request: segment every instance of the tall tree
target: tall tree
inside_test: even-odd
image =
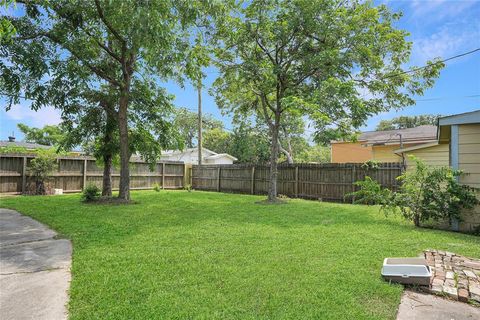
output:
[[[179,131],[181,136],[185,143],[186,147],[193,148],[198,137],[198,117],[197,113],[189,111],[188,109],[183,107],[177,109],[175,113],[174,125]],[[208,114],[203,114],[202,119],[202,126],[204,130],[219,129],[223,128],[223,123],[219,120]]]
[[[313,0],[309,1],[253,0],[239,7],[235,14],[225,16],[215,35],[217,65],[220,75],[213,85],[218,105],[225,110],[237,113],[257,112],[268,126],[271,146],[268,201],[276,201],[277,191],[277,164],[279,152],[279,137],[283,117],[290,115],[309,117],[311,121],[319,126],[333,125],[346,132],[363,125],[368,117],[380,112],[413,104],[412,95],[422,95],[424,90],[432,86],[442,66],[439,62],[429,62],[427,68],[419,68],[409,72],[404,69],[409,60],[412,44],[406,40],[408,32],[394,28],[394,23],[400,18],[401,14],[391,12],[385,5],[375,6],[369,1]]]
[[[24,7],[23,14],[20,18],[14,17],[9,18],[19,33],[13,41],[35,42],[40,45],[48,43],[60,57],[70,60],[86,69],[99,80],[105,82],[115,90],[118,100],[115,106],[115,115],[119,133],[120,149],[120,184],[119,199],[130,200],[129,177],[129,161],[131,154],[129,139],[129,116],[133,83],[139,79],[155,80],[162,80],[170,78],[181,81],[183,73],[197,80],[201,75],[196,65],[205,60],[200,46],[191,46],[190,27],[202,16],[199,9],[204,7],[204,2],[180,1],[165,1],[157,0],[139,2],[134,0],[122,1],[72,1],[68,0],[58,1],[19,1]],[[49,68],[48,56],[36,56],[34,50],[29,58],[35,62],[25,61],[25,63],[37,64],[44,68]],[[24,95],[38,97],[38,92],[32,92],[27,89]],[[16,82],[10,82],[9,89],[19,89]],[[205,5],[209,10],[213,7]],[[143,134],[149,133],[143,129]],[[9,79],[8,73],[4,78]]]
[[[442,115],[424,114],[426,115],[410,116],[402,116],[394,118],[390,120],[381,120],[375,129],[378,131],[392,130],[401,129],[412,128],[423,125],[436,125],[438,119]]]

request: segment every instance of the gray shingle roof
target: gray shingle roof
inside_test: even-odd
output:
[[[400,143],[400,138],[399,134],[401,134],[403,142],[410,142],[436,140],[437,136],[437,127],[432,125],[424,125],[413,128],[402,129],[394,130],[362,132],[358,139],[360,141],[365,141],[369,144]]]
[[[0,141],[0,147],[17,147],[29,149],[48,149],[53,147],[34,143],[31,143],[19,141],[12,142],[8,141]]]

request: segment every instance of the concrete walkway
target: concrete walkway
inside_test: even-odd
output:
[[[480,319],[480,308],[475,307],[465,303],[446,299],[439,296],[407,290],[405,290],[402,297],[397,316],[397,320],[475,320]]]
[[[24,319],[43,319],[54,320],[67,318],[68,287],[70,282],[71,250],[70,240],[61,239],[55,240],[56,233],[40,223],[15,211],[6,209],[0,209],[0,316],[1,320],[13,319],[17,320]]]

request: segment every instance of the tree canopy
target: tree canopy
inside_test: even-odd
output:
[[[27,142],[50,146],[58,145],[65,137],[65,132],[60,126],[54,125],[46,125],[42,128],[31,127],[20,122],[17,126],[24,135],[24,140]]]
[[[183,83],[185,77],[197,80],[201,78],[200,66],[206,63],[206,56],[201,43],[200,32],[194,32],[196,39],[192,43],[192,29],[224,7],[200,1],[164,1],[156,0],[141,2],[132,0],[122,1],[64,1],[16,1],[23,6],[20,17],[11,16],[6,18],[15,28],[17,33],[14,37],[9,50],[4,51],[0,65],[2,72],[0,83],[10,96],[10,105],[19,101],[21,95],[33,100],[31,107],[35,110],[52,101],[48,91],[42,84],[48,86],[51,81],[45,74],[51,74],[58,62],[81,71],[87,88],[94,89],[102,85],[108,85],[118,101],[113,105],[119,140],[119,151],[121,160],[119,197],[129,201],[129,161],[133,146],[150,161],[159,155],[162,144],[170,140],[168,135],[155,136],[149,126],[155,119],[151,118],[153,109],[157,108],[154,118],[170,109],[170,103],[157,103],[172,100],[157,83],[170,79]],[[161,124],[156,123],[156,128],[165,128],[171,123],[171,119],[163,119]],[[140,120],[133,131],[129,126],[132,119]],[[56,100],[52,105],[64,107],[61,100]],[[141,141],[153,142],[147,149]],[[66,91],[62,99],[69,99],[70,92]],[[142,93],[134,98],[134,90]],[[135,105],[141,108],[131,112]],[[56,99],[61,99],[60,95],[56,94]],[[65,77],[52,77],[58,80]]]
[[[183,141],[186,147],[191,148],[195,147],[195,142],[198,138],[198,114],[194,112],[190,111],[186,108],[178,108],[175,112],[173,125],[179,132],[181,140]],[[202,117],[202,128],[206,130],[216,129],[220,129],[223,127],[223,123],[219,120],[208,114],[204,114]]]
[[[392,13],[386,5],[375,6],[369,1],[316,0],[306,1],[254,0],[238,7],[235,14],[224,16],[215,33],[216,47],[215,56],[220,75],[215,82],[213,91],[218,105],[224,110],[236,114],[256,114],[268,125],[270,142],[270,180],[268,200],[276,201],[277,162],[279,158],[279,138],[282,121],[285,117],[307,117],[319,128],[335,128],[339,132],[348,134],[365,123],[369,116],[392,109],[398,109],[414,103],[413,96],[420,95],[433,84],[443,64],[438,61],[428,62],[428,67],[406,70],[411,52],[411,43],[406,40],[408,33],[395,27],[396,21],[401,17],[401,13]]]
[[[410,116],[402,116],[394,118],[390,120],[381,120],[378,124],[376,128],[377,131],[393,130],[400,129],[412,128],[423,125],[437,125],[437,119],[442,115],[424,114],[426,115]]]

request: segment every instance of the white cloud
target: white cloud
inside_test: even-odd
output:
[[[413,61],[416,63],[423,63],[436,57],[446,58],[477,48],[480,44],[480,25],[478,22],[475,24],[447,24],[442,27],[436,32],[424,37],[418,38],[413,40]]]
[[[454,1],[450,0],[415,0],[410,2],[410,8],[412,11],[412,17],[416,18],[420,17],[438,21],[450,17],[454,17],[459,15],[476,4],[478,4],[478,0],[458,0]]]
[[[20,104],[15,104],[17,105],[13,105],[9,111],[2,110],[2,117],[12,120],[16,122],[25,122],[32,126],[38,127],[42,127],[47,124],[50,125],[59,124],[61,121],[61,116],[60,112],[52,107],[45,107],[35,112],[29,108]]]

